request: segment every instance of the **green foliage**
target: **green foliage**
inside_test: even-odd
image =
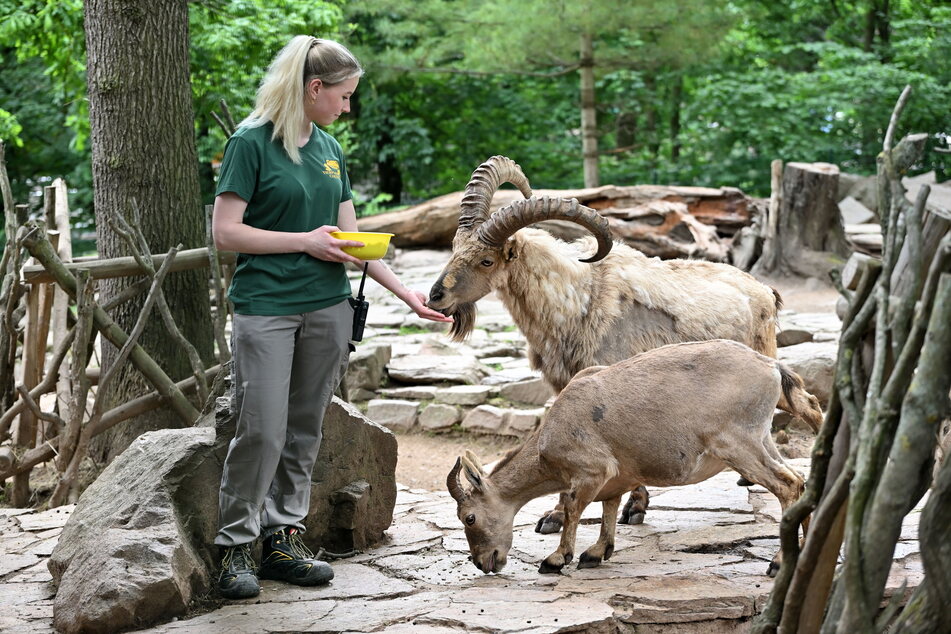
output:
[[[257,87],[270,61],[292,36],[302,34],[334,38],[341,23],[342,15],[338,5],[320,0],[304,2],[296,0],[274,2],[262,0],[217,0],[212,2],[190,3],[191,76],[195,107],[195,115],[199,125],[199,153],[204,162],[223,151],[225,136],[211,116],[212,111],[220,112],[219,103],[223,98],[238,122],[252,110]]]
[[[602,182],[734,185],[759,196],[768,193],[770,160],[831,161],[846,171],[872,173],[888,117],[903,86],[911,82],[917,95],[904,114],[899,132],[951,133],[951,6],[934,0],[891,0],[885,30],[867,32],[868,0],[769,0],[585,1],[572,3],[537,0],[381,0],[317,1],[209,0],[189,5],[195,127],[205,202],[211,202],[214,181],[210,165],[223,149],[225,137],[211,116],[225,100],[237,122],[248,114],[266,65],[290,36],[303,33],[343,40],[355,51],[368,71],[355,97],[353,113],[328,129],[344,146],[360,216],[461,189],[476,166],[493,154],[506,154],[520,163],[536,188],[570,188],[582,185],[577,64],[580,32],[594,34]],[[92,191],[81,0],[0,0],[0,136],[7,145],[7,164],[17,201],[39,206],[38,190],[59,175],[66,179],[77,226],[92,229]],[[948,178],[948,155],[930,152],[916,170],[934,169]]]
[[[355,191],[353,197],[354,202],[358,218],[359,217],[371,216],[393,210],[385,205],[392,200],[392,195],[385,193],[378,193],[371,199],[367,199],[359,193]]]
[[[66,114],[77,134],[71,141],[75,148],[81,150],[88,136],[88,110],[85,98],[85,55],[81,0],[0,0],[0,41],[5,43],[5,54],[12,50],[18,63],[37,58],[42,60],[43,74],[49,77],[48,89],[39,100],[61,104],[66,107]]]
[[[843,171],[869,174],[875,172],[875,162],[893,106],[904,85],[910,83],[919,97],[908,106],[898,134],[922,131],[934,133],[933,143],[938,144],[951,123],[946,105],[951,91],[946,78],[951,69],[951,56],[944,54],[949,49],[949,11],[918,6],[924,17],[894,20],[889,55],[884,55],[880,45],[865,49],[860,38],[848,30],[856,27],[856,15],[843,14],[838,20],[828,13],[828,4],[808,1],[787,4],[746,2],[745,20],[737,25],[724,44],[724,54],[713,64],[685,75],[683,97],[679,112],[682,123],[675,136],[669,129],[658,140],[656,153],[643,146],[602,159],[602,180],[620,183],[657,182],[715,186],[729,184],[755,195],[769,194],[769,162],[777,157],[787,161],[824,161],[838,164]],[[667,85],[680,79],[669,74],[659,76],[653,96],[660,105],[656,113],[659,121],[669,122],[674,108]],[[632,86],[627,92],[609,76],[597,89],[636,103],[645,103],[651,92],[645,87]],[[939,180],[949,177],[947,155],[928,153],[915,171],[937,170]],[[902,2],[899,7],[905,16],[910,7]],[[647,127],[642,113],[636,127]]]
[[[0,109],[0,141],[5,145],[13,147],[23,147],[23,142],[19,135],[22,131],[22,127],[15,116],[6,110]]]
[[[348,167],[354,182],[371,184],[379,164],[390,161],[400,168],[404,190],[413,201],[464,188],[475,166],[494,154],[505,154],[520,162],[537,187],[555,186],[580,177],[579,161],[573,158],[576,141],[569,131],[577,119],[575,102],[564,99],[564,93],[574,93],[573,83],[567,79],[543,80],[536,78],[475,77],[461,74],[428,74],[412,76],[407,74],[382,82],[369,73],[358,91],[360,106],[359,116],[351,123],[353,132],[344,144],[348,152]],[[553,152],[563,154],[558,160],[550,160]]]

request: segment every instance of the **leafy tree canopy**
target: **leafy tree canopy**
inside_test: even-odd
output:
[[[941,143],[951,127],[947,107],[951,93],[951,7],[939,0],[729,0],[551,2],[540,0],[369,0],[325,1],[207,0],[189,4],[195,122],[206,202],[210,202],[213,179],[210,164],[223,147],[224,135],[209,116],[224,99],[238,121],[248,113],[265,66],[292,34],[307,33],[341,39],[355,50],[367,70],[349,119],[336,123],[331,131],[345,143],[360,208],[389,199],[406,203],[461,188],[477,164],[492,154],[508,154],[520,162],[536,187],[580,186],[579,34],[590,31],[594,41],[599,148],[603,182],[733,185],[759,195],[767,194],[771,159],[836,162],[845,170],[872,174],[888,113],[903,85],[912,82],[918,95],[901,120],[904,130],[936,133],[933,143]],[[63,175],[74,190],[71,206],[92,217],[81,0],[0,0],[0,53],[4,67],[0,91],[0,127],[16,197],[22,203],[44,179]],[[947,155],[930,152],[918,170],[934,169],[947,178]]]

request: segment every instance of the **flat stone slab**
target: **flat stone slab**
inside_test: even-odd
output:
[[[69,505],[60,507],[43,512],[34,514],[18,516],[17,520],[22,531],[38,531],[57,528],[62,529],[76,505]]]
[[[451,357],[432,355],[418,355],[395,358],[388,364],[388,371],[391,378],[405,383],[436,383],[443,382],[467,384],[477,384],[487,373],[487,369],[474,358],[466,357]]]

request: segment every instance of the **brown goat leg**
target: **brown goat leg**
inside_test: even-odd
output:
[[[597,567],[602,561],[607,560],[613,555],[617,520],[617,512],[623,496],[619,496],[602,501],[602,517],[601,528],[598,540],[579,556],[578,569]]]
[[[649,494],[647,490],[644,486],[640,486],[632,490],[618,520],[620,524],[635,525],[643,523],[646,511],[649,504]]]
[[[545,534],[557,533],[561,530],[564,523],[565,513],[564,515],[565,500],[567,493],[564,492],[559,495],[559,500],[554,509],[550,510],[543,514],[536,524],[535,528],[535,532]]]
[[[744,477],[763,486],[778,498],[783,512],[799,498],[804,489],[804,479],[780,459],[776,460],[771,454],[775,451],[775,446],[768,450],[764,446],[772,443],[771,438],[767,438],[761,453],[732,456],[728,459],[724,458],[725,462]],[[775,576],[781,564],[781,551],[779,551],[769,565],[766,574],[771,577]],[[808,517],[802,524],[804,534],[808,527]]]
[[[609,479],[603,475],[597,476],[580,477],[573,483],[572,488],[561,498],[564,502],[564,524],[558,548],[541,562],[539,569],[539,573],[559,573],[563,567],[572,561],[577,529],[581,515],[586,507],[593,501],[603,484]]]

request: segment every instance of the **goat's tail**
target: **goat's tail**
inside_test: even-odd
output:
[[[774,302],[777,314],[783,307],[783,300],[780,294],[776,288],[770,287],[774,297]]]
[[[779,362],[775,363],[781,375],[782,396],[777,407],[801,419],[811,427],[814,433],[817,433],[823,422],[823,414],[817,398],[806,390],[800,376]]]

